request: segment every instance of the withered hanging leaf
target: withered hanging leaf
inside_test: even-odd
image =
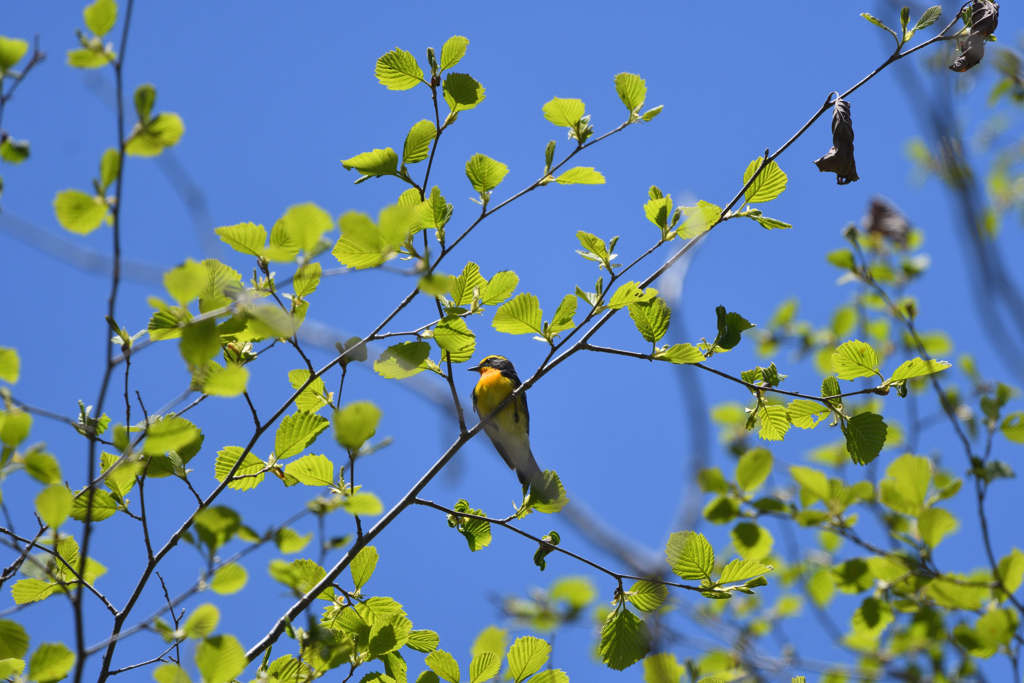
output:
[[[865,220],[865,228],[868,233],[878,235],[885,239],[890,240],[901,248],[905,248],[910,225],[906,218],[892,205],[880,198],[875,197],[872,201],[868,215]]]
[[[999,7],[998,3],[987,0],[975,0],[972,4],[972,19],[971,34],[978,33],[987,36],[991,36],[997,28]]]
[[[973,0],[971,8],[971,24],[970,33],[967,38],[957,42],[961,54],[949,68],[954,71],[962,73],[976,66],[984,58],[986,38],[993,34],[998,24],[999,4],[990,0]]]
[[[837,184],[842,185],[859,180],[856,170],[853,141],[854,135],[849,102],[837,97],[833,111],[832,129],[833,137],[833,145],[827,154],[814,162],[821,172],[834,172],[837,176]]]

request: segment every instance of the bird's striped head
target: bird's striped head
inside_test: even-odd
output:
[[[513,364],[505,357],[498,355],[491,355],[484,358],[477,366],[469,368],[470,371],[476,371],[482,373],[487,369],[492,369],[504,373],[515,373]]]

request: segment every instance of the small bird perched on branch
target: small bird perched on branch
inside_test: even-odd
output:
[[[531,451],[529,439],[529,415],[525,392],[518,395],[488,421],[484,426],[484,430],[501,457],[510,468],[515,470],[524,490],[540,478],[541,471]],[[493,411],[517,388],[522,384],[509,360],[499,355],[486,356],[477,366],[468,369],[478,372],[480,377],[472,392],[472,403],[475,412],[483,419]]]

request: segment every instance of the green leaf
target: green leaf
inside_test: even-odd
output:
[[[602,174],[591,167],[574,167],[555,178],[555,182],[565,185],[570,184],[605,184],[605,179]]]
[[[72,494],[64,485],[55,483],[42,490],[35,499],[35,510],[44,523],[53,529],[57,529],[70,515],[73,504]]]
[[[421,120],[414,125],[407,135],[404,143],[402,163],[407,164],[417,163],[424,160],[429,156],[430,144],[434,139],[436,134],[436,128],[434,123],[428,120]]]
[[[501,183],[508,171],[508,167],[504,164],[481,154],[476,154],[466,163],[466,174],[474,189],[481,193],[486,193],[495,188]]]
[[[118,507],[117,503],[106,490],[97,489],[92,491],[93,497],[90,519],[94,522],[104,521],[114,515],[117,511]],[[70,516],[77,521],[85,521],[88,510],[88,492],[81,492],[73,501]]]
[[[379,556],[378,551],[372,546],[366,546],[353,558],[350,564],[350,568],[354,584],[357,590],[361,589],[372,576],[378,562]]]
[[[231,635],[219,635],[204,640],[197,645],[195,655],[196,666],[203,678],[204,683],[226,683],[237,677],[248,664],[244,650],[239,642]]]
[[[284,417],[275,433],[275,453],[278,460],[284,459],[297,454],[309,447],[324,430],[328,428],[329,423],[327,419],[315,414],[300,412]]]
[[[758,435],[760,439],[771,441],[782,441],[790,426],[788,414],[784,406],[764,404],[758,412],[758,416],[760,419],[760,427]]]
[[[220,595],[231,595],[237,593],[243,589],[247,582],[248,578],[247,570],[241,565],[233,562],[224,565],[217,569],[210,583],[210,589],[214,592]]]
[[[53,455],[38,450],[34,450],[24,456],[22,463],[27,474],[37,481],[43,484],[60,484],[63,479],[58,461]],[[27,416],[27,413],[8,413],[7,418]],[[26,437],[30,429],[26,427],[17,431],[23,431]],[[24,437],[16,439],[20,442]],[[29,426],[32,420],[29,416]]]
[[[852,252],[848,249],[840,249],[829,252],[826,256],[826,259],[829,263],[842,269],[851,270],[855,269],[856,263]]]
[[[467,74],[450,72],[445,78],[443,84],[443,91],[444,99],[453,113],[474,108],[485,99],[485,88],[473,78]]]
[[[472,262],[468,262],[459,277],[451,276],[451,285],[450,289],[453,305],[458,307],[467,306],[471,303],[474,297],[474,290],[478,288],[482,297],[488,282],[480,273],[478,264]],[[515,283],[518,284],[518,276]]]
[[[85,235],[89,234],[100,226],[108,214],[108,208],[103,197],[90,195],[78,190],[69,189],[58,193],[54,201],[54,209],[59,223],[68,231],[76,234]]]
[[[17,675],[21,674],[24,670],[25,664],[23,660],[15,658],[2,658],[0,661],[0,678],[7,679],[15,679]]]
[[[467,326],[464,319],[457,316],[446,316],[434,327],[434,340],[453,362],[459,363],[467,361],[472,357],[476,347],[476,340],[475,335]]]
[[[456,65],[462,58],[465,54],[468,45],[470,41],[466,38],[461,36],[453,36],[446,41],[442,47],[440,65],[441,70],[446,70]]]
[[[334,463],[324,455],[309,454],[288,463],[285,467],[286,476],[294,477],[300,483],[310,486],[334,486]]]
[[[31,656],[29,662],[29,673],[28,678],[39,683],[48,683],[64,679],[76,662],[75,654],[62,643],[55,643],[42,643]]]
[[[375,149],[370,152],[365,152],[348,159],[342,160],[343,167],[347,170],[355,169],[364,176],[376,177],[386,175],[393,175],[397,174],[399,159],[393,148],[388,147],[383,149]]]
[[[630,602],[638,609],[645,612],[652,612],[658,609],[665,601],[668,595],[668,588],[663,584],[642,580],[638,580],[630,588],[628,598]]]
[[[732,561],[723,568],[721,575],[718,581],[719,584],[725,584],[748,580],[766,573],[773,570],[772,565],[765,565],[753,560],[747,559],[737,559]]]
[[[645,82],[639,75],[624,72],[616,75],[614,80],[616,91],[620,99],[626,107],[631,113],[639,110],[642,106],[646,98],[647,90]]]
[[[657,294],[657,290],[650,288],[645,290],[641,290],[636,282],[629,281],[618,288],[606,305],[608,309],[617,309],[634,304],[644,303],[654,298]]]
[[[366,214],[352,211],[342,215],[339,221],[342,234],[331,252],[343,266],[359,269],[373,267],[382,264],[388,251],[380,230]]]
[[[831,489],[827,477],[824,472],[810,467],[800,466],[790,466],[790,473],[793,478],[801,486],[801,498],[803,506],[808,506],[817,500],[828,500],[831,496]]]
[[[764,559],[770,554],[774,544],[774,539],[767,529],[759,525],[748,522],[742,522],[734,527],[731,533],[731,537],[738,554],[745,560],[759,561]]]
[[[438,187],[434,186],[429,195],[417,208],[420,218],[420,228],[434,229],[442,231],[453,215],[453,205],[449,204],[441,194]],[[417,192],[413,188],[412,192],[418,196]]]
[[[442,679],[451,683],[459,683],[460,679],[460,671],[457,663],[454,657],[449,653],[443,650],[437,649],[427,655],[424,661],[427,666]]]
[[[753,217],[755,221],[759,223],[763,228],[771,230],[774,229],[787,229],[792,228],[792,225],[782,221],[761,215],[759,216]]]
[[[543,322],[542,314],[537,297],[528,293],[522,293],[503,305],[495,312],[492,326],[498,331],[513,334],[541,334]]]
[[[525,679],[539,671],[547,661],[550,656],[551,648],[548,643],[538,638],[530,636],[524,636],[517,639],[509,649],[507,656],[508,672],[516,683],[522,683]]]
[[[666,547],[666,556],[673,573],[685,580],[711,580],[711,574],[714,564],[714,552],[708,540],[701,533],[690,531],[684,531],[671,534]]]
[[[186,419],[175,416],[170,416],[152,424],[148,427],[146,439],[143,443],[142,450],[145,455],[162,455],[168,452],[181,450],[201,439],[201,434],[198,428]]]
[[[0,413],[0,440],[5,445],[12,448],[16,447],[27,438],[30,432],[33,420],[30,414],[20,410],[4,413]]]
[[[329,213],[314,203],[306,203],[290,206],[276,224],[272,233],[272,243],[274,238],[273,231],[282,232],[286,235],[289,243],[307,253],[315,251],[318,246],[323,235],[333,229],[333,220]]]
[[[1007,593],[1012,594],[1016,592],[1024,580],[1024,554],[1019,549],[1014,548],[1011,553],[1003,557],[998,564],[998,572]],[[1001,594],[1000,601],[1007,600],[1006,594]],[[4,623],[0,621],[0,626]]]
[[[859,608],[855,611],[851,621],[853,631],[858,637],[874,640],[878,639],[886,628],[894,619],[891,607],[884,602],[874,597],[865,599]]]
[[[705,358],[698,348],[687,343],[685,344],[675,344],[664,351],[656,354],[654,359],[667,361],[678,364],[690,364],[702,362]]]
[[[580,99],[564,99],[556,97],[542,106],[545,118],[558,126],[562,126],[572,128],[578,123],[585,113],[585,105]]]
[[[67,51],[67,64],[72,67],[94,69],[104,67],[114,59],[114,56],[110,56],[104,51],[89,49],[76,49]]]
[[[879,483],[879,499],[883,504],[897,512],[914,516],[919,515],[925,502],[931,475],[931,463],[927,458],[906,454],[893,461],[886,470],[886,478]]]
[[[344,499],[341,504],[341,508],[350,514],[362,516],[375,516],[380,515],[383,511],[383,504],[377,496],[368,492],[358,492]]]
[[[812,429],[830,414],[830,410],[821,403],[814,401],[798,399],[793,401],[787,406],[787,410],[791,423],[795,426],[802,429]]]
[[[599,650],[603,662],[611,669],[621,671],[641,660],[651,650],[651,635],[646,624],[630,611],[622,609],[609,615],[602,629]]]
[[[736,467],[736,480],[738,485],[748,493],[756,491],[763,483],[771,472],[773,464],[773,458],[771,452],[763,448],[752,448],[742,455]]]
[[[318,262],[307,262],[297,269],[292,282],[296,297],[304,298],[315,292],[319,284],[322,274],[322,265]]]
[[[0,660],[7,659],[23,659],[28,650],[29,644],[29,638],[27,633],[23,627],[16,622],[9,620],[0,620]]]
[[[382,413],[376,405],[368,401],[352,402],[334,413],[334,433],[336,441],[342,446],[354,452],[359,450],[367,440],[374,435]]]
[[[996,645],[1009,646],[1017,627],[1017,618],[1014,614],[1004,609],[994,609],[982,615],[975,624],[975,630],[982,643],[989,646]]]
[[[903,363],[894,371],[889,381],[894,382],[916,377],[924,376],[936,373],[946,369],[952,365],[949,362],[936,360],[926,360],[919,358],[914,358]]]
[[[885,443],[887,432],[887,427],[883,420],[882,416],[871,413],[861,413],[853,417],[842,426],[846,440],[847,449],[854,463],[865,466],[877,457]]]
[[[548,592],[551,601],[565,603],[573,610],[581,610],[591,605],[598,597],[597,589],[589,578],[584,576],[568,576],[557,579],[553,582]]]
[[[218,608],[214,604],[207,603],[198,606],[191,613],[183,626],[186,637],[190,639],[199,639],[204,638],[212,633],[216,628],[220,619],[220,613]]]
[[[161,112],[145,125],[137,124],[130,133],[125,149],[126,154],[130,156],[151,157],[159,155],[165,148],[173,146],[179,142],[185,131],[184,123],[178,114],[170,112]]]
[[[145,123],[152,120],[152,112],[156,99],[156,91],[153,84],[145,83],[138,86],[135,91],[133,98],[134,104],[138,118],[141,122]]]
[[[391,90],[406,90],[412,88],[423,81],[423,72],[412,55],[408,52],[397,47],[379,58],[376,63],[375,75],[381,84]]]
[[[855,339],[840,345],[831,356],[831,364],[839,379],[848,380],[874,375],[882,376],[878,370],[879,360],[876,351],[868,344]]]
[[[564,297],[556,310],[550,326],[550,334],[555,335],[568,329],[574,328],[575,324],[573,318],[577,309],[577,297],[573,294],[569,294]]]
[[[439,642],[439,637],[436,632],[428,630],[414,630],[409,633],[409,638],[406,644],[409,648],[419,652],[428,653],[437,649]]]
[[[946,535],[955,531],[958,526],[956,518],[946,510],[939,508],[929,508],[922,511],[918,518],[918,532],[921,538],[929,547],[936,548]]]
[[[57,588],[57,584],[52,584],[33,578],[18,580],[12,587],[11,591],[12,597],[16,605],[20,605],[43,600],[53,594]]]
[[[719,206],[700,200],[694,207],[682,207],[683,214],[688,217],[677,230],[679,236],[685,239],[693,238],[707,231],[719,221],[722,212]]]
[[[913,28],[914,33],[915,32],[931,25],[937,21],[941,15],[942,11],[942,6],[932,6],[925,11]]]
[[[788,180],[787,176],[778,166],[775,161],[771,161],[745,191],[745,202],[750,203],[761,203],[777,198],[786,188]],[[745,171],[743,181],[745,185],[762,164],[763,158],[757,158],[752,160]]]
[[[671,315],[671,308],[659,297],[655,297],[646,302],[632,304],[628,306],[629,313],[636,327],[646,341],[656,344],[668,331]]]
[[[1016,411],[1007,415],[1003,420],[1000,426],[1000,429],[1005,437],[1012,442],[1017,443],[1024,443],[1024,411]]]
[[[680,683],[687,670],[678,660],[674,654],[665,652],[651,653],[643,659],[644,674],[643,679],[645,683]]]
[[[515,290],[520,280],[514,271],[500,271],[491,278],[481,290],[481,302],[486,305],[496,305],[505,301]],[[456,305],[463,305],[457,302]]]
[[[885,25],[882,21],[867,13],[861,13],[860,15],[871,23],[885,30],[891,34],[899,46],[901,42],[898,36],[894,30]]]
[[[217,329],[216,321],[212,318],[207,318],[193,323],[189,323],[181,329],[181,339],[179,343],[179,350],[185,361],[194,369],[202,368],[221,351],[221,339]]]
[[[26,140],[17,140],[9,137],[0,144],[0,159],[6,162],[17,165],[26,160],[30,154],[30,143]]]
[[[113,0],[97,0],[84,8],[83,15],[86,26],[96,35],[102,37],[112,29],[116,23],[117,15],[117,3]]]
[[[231,489],[244,491],[254,489],[264,478],[262,471],[267,466],[264,462],[250,452],[246,454],[244,460],[235,473],[235,478],[228,485]],[[215,462],[215,477],[219,482],[223,482],[231,471],[238,459],[242,457],[243,449],[237,446],[227,446],[218,452]]]
[[[203,393],[213,396],[230,397],[238,396],[245,392],[249,376],[249,372],[246,368],[229,362],[225,367],[216,370],[209,375],[203,385]]]
[[[718,347],[728,350],[733,348],[741,341],[741,332],[756,327],[737,313],[727,312],[724,306],[717,306],[716,310],[717,322],[717,335],[715,343]]]
[[[20,61],[27,52],[29,45],[27,41],[20,39],[4,36],[0,36],[0,72],[5,72]]]
[[[0,379],[10,384],[16,384],[20,376],[20,357],[16,349],[7,347],[0,347]]]
[[[234,225],[218,227],[215,231],[222,241],[238,252],[258,257],[262,254],[267,238],[266,229],[261,225],[248,222]]]
[[[382,354],[379,360],[374,362],[374,370],[383,377],[391,379],[402,379],[410,377],[427,368],[426,364],[430,351],[430,345],[426,342],[405,342],[388,347]]]
[[[501,655],[491,652],[482,652],[473,657],[470,666],[470,683],[481,683],[495,677],[498,673],[501,667]]]
[[[289,527],[282,527],[277,530],[274,535],[274,541],[279,551],[285,554],[292,554],[300,552],[307,546],[312,537],[312,531],[305,534],[301,534]]]

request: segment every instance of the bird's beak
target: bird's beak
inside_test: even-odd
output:
[[[481,366],[477,366],[466,369],[469,371],[475,371],[479,372],[481,370]]]

